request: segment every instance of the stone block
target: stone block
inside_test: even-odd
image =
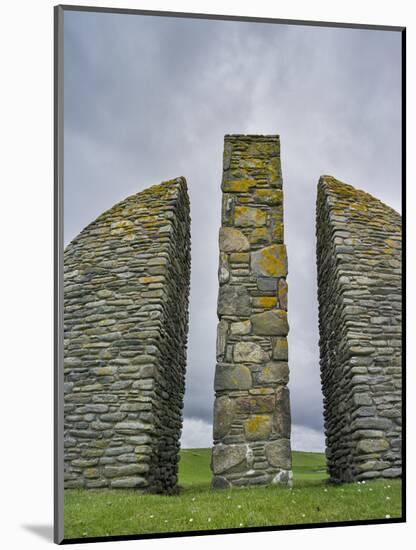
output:
[[[241,286],[231,285],[223,285],[219,290],[217,311],[219,316],[224,315],[249,316],[251,312],[250,297],[246,288]]]
[[[275,277],[264,277],[260,276],[258,277],[257,278],[257,285],[259,290],[273,292],[271,291],[276,291],[278,286],[278,279]]]
[[[283,337],[277,337],[274,342],[272,358],[277,361],[288,361],[288,345],[287,338]]]
[[[256,375],[256,380],[258,384],[270,384],[274,385],[279,384],[287,384],[289,377],[289,372],[288,363],[284,361],[269,361]]]
[[[261,276],[274,277],[283,277],[287,275],[287,264],[286,247],[282,244],[274,244],[251,253],[251,266],[253,273]]]
[[[252,304],[254,308],[258,308],[267,309],[273,308],[277,306],[277,298],[273,296],[257,296],[259,297],[254,297],[252,300]]]
[[[212,467],[214,474],[222,474],[237,466],[243,466],[246,461],[247,448],[246,445],[218,445],[213,447],[212,456]]]
[[[224,181],[222,185],[223,192],[230,193],[246,193],[250,191],[253,186],[255,186],[255,180],[251,179],[240,179],[238,180]]]
[[[274,309],[273,310],[269,310],[262,313],[254,314],[250,318],[254,334],[269,336],[285,336],[288,334],[289,328],[287,320],[287,314],[284,310]]]
[[[267,440],[271,434],[272,424],[270,415],[252,415],[251,417],[244,421],[244,430],[247,441],[256,441]]]
[[[287,470],[291,470],[291,454],[290,441],[287,439],[280,439],[272,441],[265,443],[265,454],[268,461],[271,466],[282,469]]]
[[[247,252],[250,248],[250,244],[246,236],[239,230],[234,228],[228,227],[221,227],[219,235],[219,243],[220,251],[228,253],[233,252]]]
[[[257,227],[250,232],[249,237],[248,237],[251,245],[264,244],[269,244],[271,240],[270,234],[270,230],[266,227]]]
[[[217,365],[214,385],[216,391],[227,390],[241,390],[250,389],[252,385],[252,380],[251,373],[248,367],[244,366],[231,366]]]
[[[255,189],[254,194],[254,200],[259,203],[263,203],[272,206],[280,205],[283,201],[283,192],[279,189],[275,189],[266,188],[262,189]]]
[[[247,321],[242,321],[234,322],[230,324],[230,335],[235,336],[245,335],[250,334],[251,330],[251,324],[250,320],[245,320]]]
[[[226,396],[220,396],[215,399],[214,406],[214,439],[222,438],[227,435],[230,429],[236,413],[237,409],[236,401]]]
[[[366,454],[371,453],[376,453],[386,451],[390,446],[387,440],[380,438],[375,439],[363,439],[359,440],[356,447],[357,452]]]
[[[259,208],[256,208],[244,206],[235,206],[234,213],[234,222],[236,226],[247,227],[253,227],[262,226],[266,225],[267,221],[267,215],[265,211]]]
[[[118,488],[122,489],[129,488],[144,488],[149,485],[144,477],[135,476],[133,477],[129,477],[113,479],[111,481],[111,488]]]
[[[268,355],[263,349],[260,345],[253,342],[247,342],[239,342],[234,345],[234,349],[233,356],[234,362],[239,363],[262,363],[269,359]]]
[[[275,406],[275,397],[272,393],[271,395],[253,395],[240,397],[236,399],[236,405],[238,412],[244,414],[267,413],[273,413]]]

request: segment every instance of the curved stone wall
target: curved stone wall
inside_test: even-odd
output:
[[[64,254],[64,364],[65,386],[64,440],[65,448],[65,487],[103,487],[122,488],[131,487],[155,491],[170,492],[177,482],[177,463],[182,420],[188,322],[188,300],[190,276],[190,226],[189,203],[185,178],[179,178],[149,188],[127,198],[104,213],[82,231],[67,247]]]
[[[401,220],[398,213],[367,193],[360,191],[329,176],[322,176],[318,185],[316,229],[317,233],[317,253],[321,378],[324,397],[324,410],[328,466],[332,481],[348,481],[381,477],[396,477],[401,475]]]
[[[279,136],[226,135],[224,153],[222,221],[219,237],[220,248],[217,347],[217,364],[215,377],[214,432],[214,445],[212,455],[213,487],[221,488],[233,485],[247,485],[277,483],[288,483],[291,477],[290,418],[288,379],[287,267],[286,248],[283,242],[283,197],[280,161]]]

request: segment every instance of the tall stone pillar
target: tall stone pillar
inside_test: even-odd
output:
[[[277,483],[287,484],[291,478],[290,415],[288,382],[287,259],[283,236],[283,198],[280,162],[280,145],[278,136],[239,135],[226,135],[224,145],[222,221],[219,237],[220,248],[217,347],[217,362],[215,378],[214,431],[214,443],[212,455],[213,488]]]
[[[64,440],[65,488],[133,488],[139,490],[169,493],[176,490],[185,379],[188,324],[188,301],[190,278],[190,212],[186,181],[181,177],[151,187],[128,197],[103,213],[85,228],[64,250]]]
[[[401,317],[402,307],[401,266],[401,216],[391,208],[372,196],[330,176],[321,176],[318,187],[316,222],[320,342],[320,363],[323,395],[328,467],[331,480],[335,482],[346,482],[363,479],[401,477],[401,467],[402,337]]]

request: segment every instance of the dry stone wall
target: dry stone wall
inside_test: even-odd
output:
[[[226,135],[224,145],[222,221],[219,237],[220,248],[217,347],[217,364],[215,377],[214,432],[214,443],[212,455],[213,487],[224,488],[233,485],[288,483],[291,478],[290,419],[288,380],[287,263],[286,250],[283,239],[283,200],[279,136]]]
[[[329,176],[324,176],[319,180],[317,202],[317,253],[321,376],[324,399],[324,411],[328,466],[331,479],[336,482],[382,477],[389,478],[401,476],[401,218],[398,213],[367,193],[360,191]]]
[[[190,216],[186,182],[184,178],[178,178],[149,188],[122,201],[104,213],[82,231],[67,247],[64,254],[64,363],[65,397],[64,429],[65,487],[110,488],[132,488],[169,493],[176,486],[179,443],[182,425],[182,412],[185,376],[190,270]]]

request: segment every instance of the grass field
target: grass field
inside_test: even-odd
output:
[[[210,490],[211,473],[209,466],[211,449],[186,449],[181,451],[179,475],[180,493],[174,496],[144,495],[131,490],[66,490],[64,515],[65,525],[65,539],[74,538],[203,530],[318,523],[393,518],[401,517],[401,480],[373,481],[335,486],[328,483],[325,468],[325,455],[318,453],[293,452],[293,489],[275,486],[217,491]]]

